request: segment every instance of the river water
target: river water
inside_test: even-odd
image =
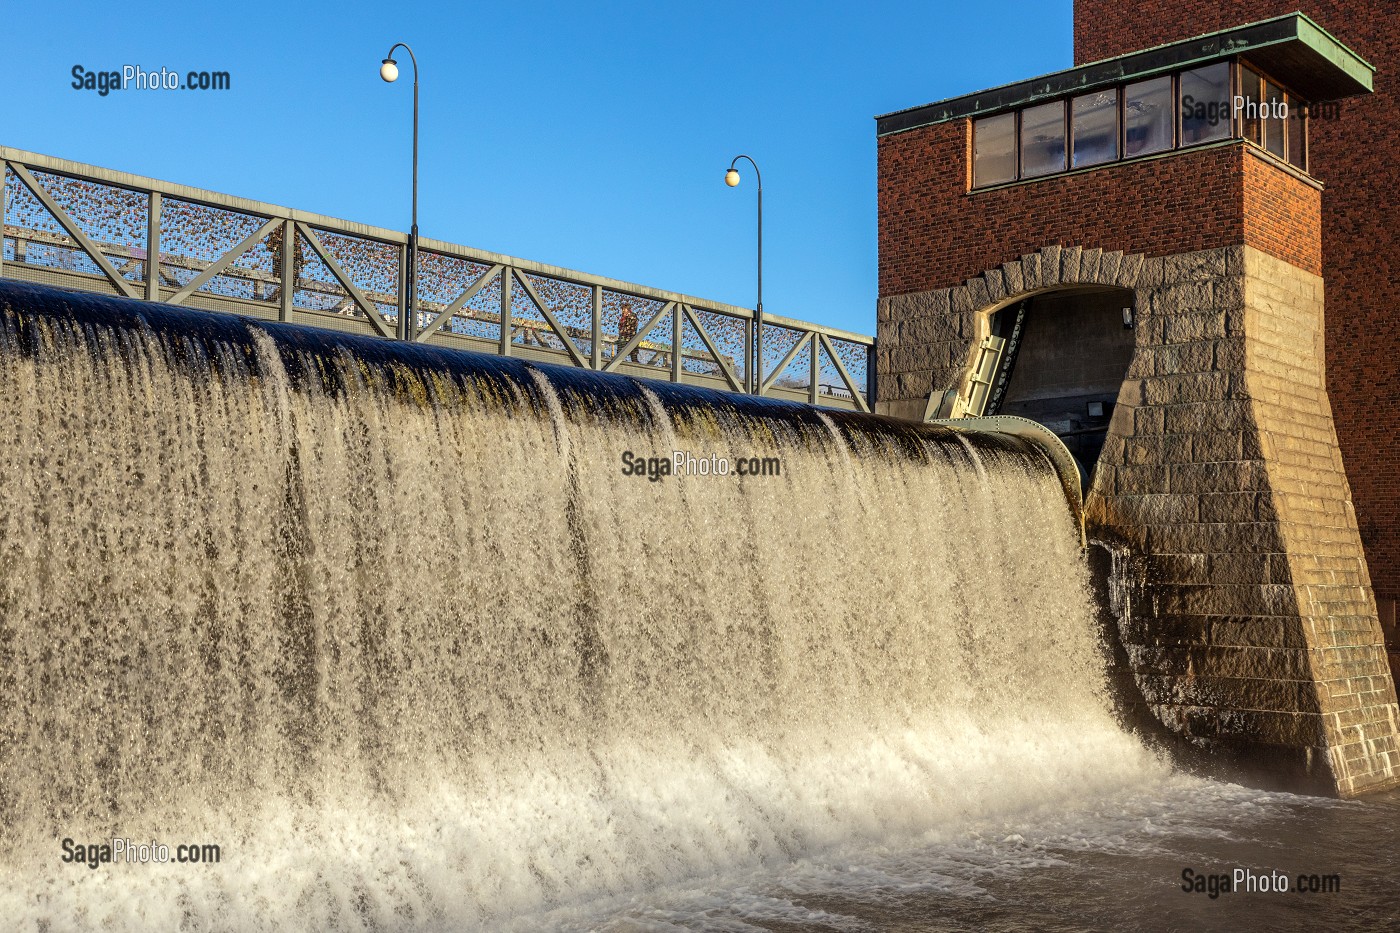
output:
[[[530,919],[526,926],[577,930],[854,931],[1052,931],[1058,933],[1089,931],[1299,930],[1380,931],[1400,929],[1400,795],[1389,794],[1347,802],[1252,790],[1236,785],[1172,775],[1153,786],[1100,795],[1092,801],[1027,809],[902,846],[834,850],[770,872],[698,882],[657,896],[652,893]],[[1237,870],[1270,882],[1231,892]],[[1197,875],[1228,877],[1212,898],[1208,881],[1195,891]],[[1287,877],[1287,891],[1275,891],[1279,877]],[[1327,876],[1337,876],[1337,886],[1326,892]]]
[[[1256,791],[1181,775],[1121,726],[1104,686],[1104,659],[1078,534],[1049,461],[1024,442],[202,314],[0,283],[0,695],[0,917],[8,930],[972,930],[1189,929],[1240,924],[1386,930],[1395,920],[1395,801],[1329,802]],[[1183,893],[1181,872],[1230,873],[1339,876],[1340,891],[1304,895]],[[762,475],[673,475],[629,469],[679,452],[713,464],[778,463]]]

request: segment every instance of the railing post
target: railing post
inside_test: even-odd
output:
[[[160,289],[160,233],[163,199],[160,192],[152,191],[149,196],[148,207],[148,225],[146,243],[146,301],[159,301],[161,296]]]
[[[747,320],[744,336],[744,356],[746,371],[746,387],[750,393],[758,393],[762,390],[760,382],[763,377],[762,365],[755,366],[754,342],[755,326],[754,318],[750,316]]]
[[[0,158],[0,277],[4,276],[4,222],[7,210],[6,199],[8,175],[8,162]],[[18,256],[18,238],[16,238],[16,252]]]
[[[397,284],[397,312],[399,316],[397,329],[402,339],[413,341],[415,337],[416,322],[410,322],[405,328],[405,323],[409,314],[408,305],[407,283],[409,252],[408,244],[400,245]]]
[[[279,311],[279,321],[291,322],[294,308],[294,295],[296,284],[298,245],[294,220],[286,219],[283,223],[283,229],[281,241],[281,289]]]
[[[821,343],[816,332],[811,332],[810,337],[809,401],[813,406],[818,403],[819,394],[820,370],[819,360],[821,349]]]
[[[504,356],[510,356],[512,351],[511,335],[512,323],[512,280],[514,273],[513,267],[505,266],[502,271],[500,326],[500,353]]]
[[[602,287],[595,284],[592,288],[591,319],[591,365],[594,370],[601,370],[603,366],[602,343]]]
[[[874,413],[877,396],[877,360],[876,343],[872,342],[866,346],[866,365],[866,402],[870,411]]]
[[[671,371],[670,377],[672,382],[681,383],[683,344],[683,335],[685,306],[678,301],[672,312],[673,317],[672,338]]]

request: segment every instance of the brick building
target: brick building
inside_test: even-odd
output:
[[[1048,425],[1076,453],[1086,473],[1086,511],[1093,536],[1113,553],[1124,596],[1118,618],[1130,680],[1143,709],[1181,742],[1275,775],[1349,794],[1400,784],[1400,717],[1384,648],[1400,593],[1400,405],[1396,204],[1400,183],[1400,104],[1392,71],[1400,65],[1400,13],[1389,0],[1178,0],[1132,4],[1078,0],[1073,69],[878,117],[880,287],[877,410],[915,420],[1013,413]]]

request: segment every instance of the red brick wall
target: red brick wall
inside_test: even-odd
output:
[[[1088,173],[1056,177],[989,191],[967,192],[969,122],[955,120],[879,139],[879,268],[881,297],[947,287],[1048,245],[1086,246],[1157,256],[1247,243],[1314,273],[1320,272],[1317,190],[1247,152],[1243,144],[1177,153],[1163,158],[1105,167]]]
[[[1328,185],[1323,197],[1322,249],[1326,299],[1327,378],[1336,425],[1377,596],[1387,601],[1400,598],[1400,387],[1400,215],[1400,161],[1394,154],[1400,150],[1400,3],[1395,0],[1138,0],[1075,0],[1075,62],[1080,63],[1121,54],[1158,44],[1301,10],[1377,68],[1374,95],[1342,101],[1339,119],[1314,123],[1311,134],[1311,173]]]
[[[1320,218],[1322,192],[1252,153],[1244,160],[1243,215],[1245,242],[1314,274],[1322,274],[1322,242]]]
[[[1364,48],[1365,44],[1386,45],[1387,29],[1392,52],[1400,27],[1400,7],[1392,0],[1140,0],[1131,4],[1116,0],[1074,0],[1074,55],[1076,65],[1146,49],[1158,45],[1300,11],[1379,68],[1380,63]]]

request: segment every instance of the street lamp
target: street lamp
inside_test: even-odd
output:
[[[741,154],[735,157],[725,175],[725,184],[730,187],[736,187],[740,182],[740,175],[736,167],[740,159],[747,160],[754,169],[757,182],[757,229],[758,235],[757,258],[757,303],[754,330],[754,344],[755,360],[749,367],[750,392],[763,395],[763,332],[762,271],[762,245],[763,241],[762,228],[762,187],[761,174],[756,163],[750,156]]]
[[[387,83],[394,83],[400,74],[393,54],[400,47],[409,53],[414,69],[413,98],[412,190],[412,216],[406,284],[405,309],[399,322],[398,335],[401,340],[412,340],[417,324],[417,274],[418,228],[417,215],[418,191],[419,84],[416,57],[408,45],[400,42],[395,44],[381,64],[380,76]]]

